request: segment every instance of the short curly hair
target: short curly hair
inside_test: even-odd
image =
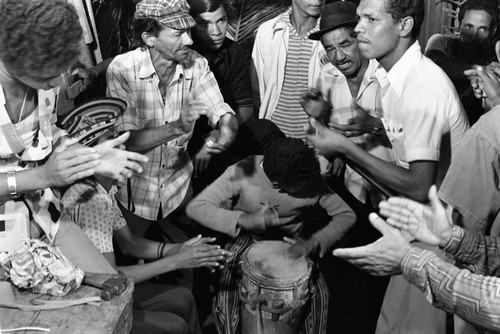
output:
[[[420,32],[421,26],[423,22],[425,10],[424,4],[424,0],[386,0],[386,11],[391,15],[394,20],[399,20],[406,17],[412,17],[414,22],[413,28],[411,33],[413,39],[417,39]]]
[[[319,193],[320,187],[322,183],[322,179],[319,162],[314,151],[301,140],[294,138],[284,137],[275,139],[264,152],[263,165],[264,171],[270,180],[278,183],[279,186],[285,188],[294,188],[307,193],[314,192]]]
[[[71,65],[79,54],[82,31],[75,8],[64,0],[0,0],[0,58],[5,65],[21,75],[25,75],[46,69],[57,69]]]

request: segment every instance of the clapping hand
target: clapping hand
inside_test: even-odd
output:
[[[357,104],[356,100],[353,99],[351,102],[351,108],[355,111],[357,116],[349,119],[348,124],[342,124],[331,122],[328,125],[334,129],[341,132],[347,137],[356,137],[368,133],[374,134],[379,132],[383,127],[381,120],[377,118],[370,115],[368,111],[364,109]]]
[[[350,141],[346,137],[339,132],[328,128],[319,122],[312,118],[310,119],[311,127],[316,128],[315,134],[309,134],[306,136],[306,140],[311,143],[314,147],[317,153],[326,157],[335,157],[339,154],[342,147],[346,141]]]
[[[408,232],[416,239],[430,245],[445,246],[452,236],[452,232],[453,224],[444,207],[441,203],[437,195],[436,187],[432,186],[429,191],[430,206],[419,203],[409,199],[397,197],[392,197],[385,201],[380,203],[380,214],[387,217],[387,223],[392,226]]]
[[[216,241],[215,238],[202,237],[200,235],[178,245],[170,250],[166,255],[171,255],[175,257],[178,262],[180,268],[195,268],[202,267],[219,268],[223,265],[220,263],[225,261],[227,257],[231,256],[230,252],[221,249],[219,245],[213,245],[209,243]]]
[[[370,221],[374,227],[382,233],[382,237],[370,244],[364,246],[353,248],[340,248],[333,251],[333,255],[342,258],[359,268],[366,271],[371,274],[377,276],[381,276],[399,274],[401,263],[405,255],[411,248],[410,244],[400,230],[389,225],[380,217],[374,213],[369,214]]]
[[[329,114],[331,109],[331,105],[329,101],[329,96],[325,99],[322,94],[319,90],[315,88],[311,88],[310,90],[301,96],[300,103],[306,113],[311,117],[315,119],[325,125]]]
[[[127,132],[114,139],[107,140],[95,146],[95,150],[99,155],[100,164],[95,169],[96,174],[112,179],[120,183],[124,183],[126,179],[132,177],[133,173],[142,173],[143,169],[140,164],[148,161],[147,157],[141,154],[120,149],[121,146],[128,140],[130,133]]]
[[[45,183],[44,187],[60,187],[69,185],[81,179],[94,175],[97,167],[100,163],[99,156],[95,149],[78,144],[78,139],[72,139],[68,137],[63,137],[57,144],[46,162],[41,167],[41,177]]]

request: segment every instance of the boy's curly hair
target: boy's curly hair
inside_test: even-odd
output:
[[[264,171],[270,180],[277,183],[282,187],[292,187],[303,191],[310,192],[315,189],[318,194],[320,190],[318,187],[322,178],[320,172],[320,166],[314,151],[305,144],[302,140],[294,138],[283,137],[274,140],[269,146],[264,153],[263,166]]]
[[[7,67],[22,75],[46,69],[57,69],[71,65],[79,54],[80,50],[79,44],[82,36],[82,30],[75,8],[64,0],[1,0],[0,5],[0,58]]]

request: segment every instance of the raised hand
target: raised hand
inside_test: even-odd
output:
[[[416,239],[425,243],[442,247],[445,246],[452,236],[453,223],[447,214],[437,195],[436,186],[432,186],[429,191],[430,206],[419,203],[409,199],[397,197],[392,197],[385,201],[380,203],[380,214],[387,217],[387,223],[392,226],[408,232]]]
[[[361,247],[337,249],[333,251],[333,255],[342,258],[359,268],[366,271],[371,274],[377,276],[381,276],[399,274],[401,270],[400,266],[404,256],[411,248],[409,243],[399,230],[390,226],[381,218],[376,213],[371,213],[369,216],[370,221],[374,227],[382,233],[382,237],[373,243]]]
[[[77,77],[82,80],[83,80],[83,85],[79,88],[79,92],[82,92],[89,88],[92,83],[94,82],[98,75],[98,73],[92,68],[76,68],[72,71],[72,75]]]
[[[329,102],[329,98],[325,99],[322,94],[317,88],[312,88],[301,96],[300,103],[306,113],[320,122],[325,124],[328,117],[329,113],[331,109],[331,105]]]
[[[44,181],[46,187],[60,187],[69,185],[83,178],[91,176],[94,174],[97,167],[100,163],[99,155],[95,149],[79,145],[77,139],[71,139],[65,136],[54,149],[50,155],[46,163],[40,167],[41,171],[41,176]]]
[[[195,123],[198,118],[202,115],[206,115],[208,111],[208,107],[202,102],[191,97],[190,97],[186,103],[182,107],[180,113],[180,117],[178,121],[177,119],[178,126],[182,131],[188,133],[192,131]]]
[[[485,67],[481,66],[476,66],[475,68],[465,71],[464,74],[469,77],[470,82],[476,98],[484,99],[487,108],[491,108],[499,104],[500,104],[500,65],[498,62],[494,62]]]
[[[143,169],[140,164],[148,161],[147,157],[141,154],[120,149],[119,147],[125,143],[128,139],[130,134],[131,133],[127,132],[116,138],[108,140],[95,146],[95,150],[99,155],[100,164],[96,168],[95,173],[102,176],[112,179],[120,183],[123,183],[135,173],[142,173]]]
[[[342,146],[348,139],[340,133],[335,130],[330,129],[325,126],[319,122],[312,118],[310,120],[311,126],[317,130],[312,134],[308,134],[305,139],[312,144],[317,152],[322,155],[326,157],[334,157],[338,155]]]
[[[349,120],[348,124],[341,124],[330,122],[328,125],[336,130],[341,132],[347,137],[355,137],[360,136],[367,133],[376,134],[380,132],[383,128],[381,120],[377,118],[370,115],[368,111],[364,109],[357,104],[356,100],[353,99],[351,102],[351,108],[355,111],[357,115]]]

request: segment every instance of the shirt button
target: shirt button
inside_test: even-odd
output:
[[[150,80],[148,80],[149,83],[153,83],[152,82],[151,78]]]

